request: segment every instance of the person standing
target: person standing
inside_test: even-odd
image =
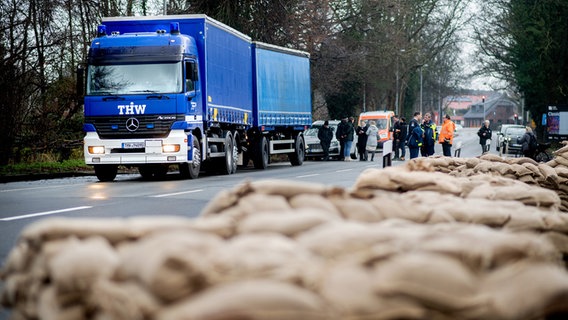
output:
[[[367,143],[367,136],[366,132],[369,127],[369,122],[365,120],[365,124],[363,127],[362,124],[357,127],[356,132],[358,139],[357,144],[357,148],[359,156],[360,161],[366,161],[368,160],[366,147]]]
[[[490,128],[490,122],[489,120],[485,120],[483,124],[477,133],[480,139],[479,142],[482,148],[482,154],[483,154],[489,151],[490,147],[490,143],[492,136],[492,131]]]
[[[400,160],[399,155],[399,145],[401,140],[400,138],[401,134],[400,123],[400,119],[398,115],[394,115],[393,117],[393,121],[394,121],[392,129],[393,143],[393,148],[394,156],[392,160],[395,161]]]
[[[400,155],[401,155],[399,160],[403,161],[405,160],[406,150],[406,137],[408,134],[408,125],[406,122],[406,117],[402,116],[399,123],[400,125],[400,141],[398,145],[398,147],[400,150]]]
[[[522,151],[524,156],[527,157],[534,159],[535,154],[537,150],[538,146],[537,138],[533,132],[531,127],[527,126],[525,134],[520,138],[518,139],[518,143],[522,145],[521,150]]]
[[[410,155],[410,159],[418,157],[419,151],[422,146],[423,142],[423,132],[420,125],[421,116],[421,112],[415,112],[412,119],[409,124],[408,129],[408,134],[406,139],[406,143],[408,146]]]
[[[455,129],[455,124],[451,121],[451,117],[447,114],[446,114],[439,134],[438,141],[442,146],[443,154],[444,156],[451,157],[451,148],[453,144],[453,141]]]
[[[346,117],[341,120],[337,127],[336,135],[336,139],[340,142],[340,149],[339,160],[342,161],[344,160],[346,135],[347,128],[348,124],[347,125],[348,118]]]
[[[330,121],[326,120],[323,125],[323,126],[319,128],[318,133],[318,137],[324,154],[323,161],[328,161],[329,159],[329,151],[331,142],[333,138],[333,132],[331,128],[329,126],[329,122]]]
[[[354,118],[350,116],[349,120],[346,125],[345,134],[345,138],[344,157],[344,161],[351,161],[351,149],[354,138],[354,124],[353,126]]]
[[[423,141],[423,145],[421,149],[422,156],[426,157],[434,155],[435,146],[436,138],[436,124],[432,121],[430,112],[424,115],[424,120],[422,124],[422,128],[424,133]]]
[[[371,154],[371,158],[370,161],[374,161],[374,157],[378,143],[378,138],[379,130],[377,126],[375,121],[371,120],[368,128],[365,133],[367,137],[366,148],[367,151]]]

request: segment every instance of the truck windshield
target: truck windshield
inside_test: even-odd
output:
[[[182,66],[180,61],[173,63],[148,64],[100,65],[90,65],[88,69],[87,84],[87,95],[116,95],[127,94],[150,93],[177,93],[182,92]]]

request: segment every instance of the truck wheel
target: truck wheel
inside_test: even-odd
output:
[[[303,164],[305,155],[305,146],[303,137],[300,134],[296,137],[295,142],[295,152],[289,154],[289,159],[292,165],[295,166],[299,166]]]
[[[237,172],[239,153],[243,151],[239,148],[240,141],[239,143],[239,135],[237,131],[236,130],[233,134],[233,151],[232,153],[233,157],[233,161],[232,174]]]
[[[99,180],[99,181],[104,182],[110,182],[114,180],[117,174],[118,166],[116,165],[94,165],[95,174]]]
[[[262,136],[257,142],[255,150],[253,157],[253,163],[255,168],[258,169],[266,169],[268,165],[269,159],[269,150],[268,143],[266,137]]]
[[[233,135],[230,131],[229,131],[225,133],[225,151],[224,166],[220,168],[222,168],[222,173],[225,174],[230,174],[234,173],[235,168],[236,164],[234,158],[235,151]]]
[[[188,163],[183,163],[179,164],[179,170],[182,177],[183,178],[197,179],[199,175],[200,171],[201,163],[201,158],[200,145],[196,137],[194,136],[192,146],[193,158],[192,162]]]

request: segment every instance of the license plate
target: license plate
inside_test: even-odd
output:
[[[145,148],[145,142],[128,142],[126,143],[122,143],[122,148],[125,149],[130,149]]]
[[[310,152],[323,152],[323,149],[312,149],[314,148],[310,149]]]

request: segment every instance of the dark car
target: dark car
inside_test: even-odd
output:
[[[518,141],[525,134],[526,130],[524,127],[507,127],[503,133],[503,137],[502,142],[500,146],[500,154],[520,154],[522,146]]]
[[[520,128],[526,128],[522,125],[512,124],[503,124],[499,126],[497,130],[497,136],[496,151],[500,151],[500,149],[503,144],[504,134],[508,127],[509,128],[513,127]]]

